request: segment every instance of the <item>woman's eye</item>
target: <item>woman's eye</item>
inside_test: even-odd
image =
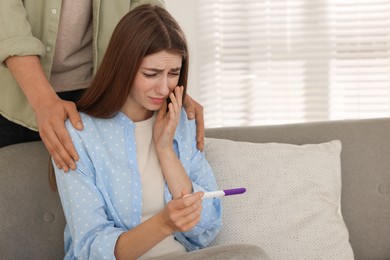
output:
[[[179,76],[181,74],[177,73],[170,73],[170,75],[175,76]]]
[[[143,72],[144,76],[149,77],[153,77],[157,75],[158,74],[152,73],[154,74],[144,73]]]

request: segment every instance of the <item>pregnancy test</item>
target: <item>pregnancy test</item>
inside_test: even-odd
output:
[[[205,192],[203,197],[201,198],[209,198],[220,197],[234,195],[245,193],[246,189],[244,188],[236,188],[232,189],[228,189],[215,191]]]

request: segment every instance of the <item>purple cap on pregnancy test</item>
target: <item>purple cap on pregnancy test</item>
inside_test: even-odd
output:
[[[225,193],[225,196],[240,194],[245,193],[246,191],[246,189],[244,188],[236,188],[232,189],[227,189],[222,191]]]

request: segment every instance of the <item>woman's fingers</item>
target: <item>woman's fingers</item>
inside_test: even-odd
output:
[[[169,95],[169,97],[171,101],[168,105],[168,113],[169,119],[174,121],[177,123],[179,120],[181,112],[182,102],[182,97],[184,89],[184,87],[182,86],[180,87],[176,87]]]
[[[198,192],[193,194],[189,194],[185,191],[182,191],[182,197],[173,200],[166,206],[168,219],[169,224],[173,229],[177,231],[184,232],[189,230],[195,226],[199,221],[201,217],[202,205],[202,199],[203,192]]]
[[[173,106],[174,111],[176,114],[180,114],[180,112],[182,105],[182,97],[184,89],[184,87],[182,86],[178,87],[177,87],[173,90],[174,91],[170,93],[169,98],[171,99],[171,103]]]
[[[200,206],[197,210],[192,212],[192,213],[185,216],[177,220],[176,225],[181,232],[185,232],[190,230],[191,229],[200,221],[201,217],[201,213],[202,207]]]
[[[181,109],[183,100],[183,95],[184,87],[182,86],[178,87],[176,87],[175,90],[175,95],[177,100],[178,108]]]

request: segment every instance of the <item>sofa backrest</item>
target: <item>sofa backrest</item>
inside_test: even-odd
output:
[[[336,139],[341,140],[343,146],[341,155],[342,167],[342,179],[343,183],[341,204],[343,216],[348,228],[350,236],[350,241],[354,250],[355,259],[390,259],[390,217],[390,159],[390,119],[374,119],[368,120],[333,121],[329,122],[294,124],[289,125],[207,129],[206,137],[223,138],[240,141],[259,142],[276,142],[297,144],[316,143],[324,142]],[[62,259],[64,255],[63,234],[65,222],[58,194],[49,190],[47,173],[49,157],[41,141],[4,147],[0,149],[0,245],[1,259]]]
[[[338,139],[342,144],[341,160],[342,180],[342,196],[341,200],[342,214],[348,228],[350,237],[350,242],[354,251],[355,259],[390,259],[390,162],[389,158],[390,152],[390,119],[383,119],[348,120],[340,121],[332,121],[316,123],[306,123],[272,126],[259,126],[235,128],[221,128],[209,129],[205,132],[207,137],[230,139],[231,140],[261,143],[272,142],[297,144],[320,143]]]

